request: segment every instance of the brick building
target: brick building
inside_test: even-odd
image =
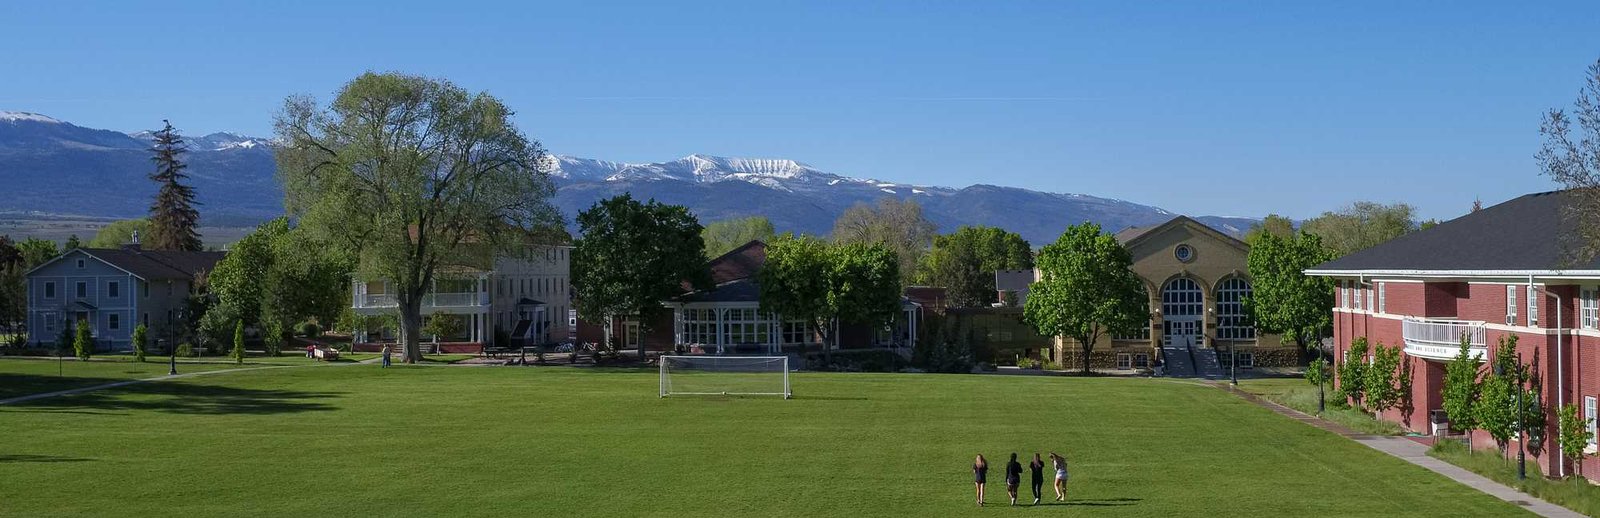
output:
[[[1527,195],[1314,267],[1306,274],[1333,277],[1338,283],[1334,322],[1335,360],[1344,361],[1353,338],[1403,348],[1403,361],[1412,371],[1412,390],[1401,409],[1385,411],[1382,417],[1419,433],[1434,432],[1429,413],[1441,410],[1445,362],[1458,354],[1461,337],[1468,336],[1473,353],[1491,359],[1502,336],[1517,335],[1517,352],[1539,375],[1549,419],[1544,444],[1529,453],[1530,462],[1548,475],[1573,474],[1576,466],[1557,460],[1555,408],[1563,404],[1575,404],[1593,431],[1600,380],[1600,259],[1575,257],[1576,244],[1566,240],[1577,236],[1560,213],[1569,194],[1550,192]],[[1585,459],[1582,472],[1593,480],[1600,480],[1600,458]],[[1493,447],[1493,440],[1480,430],[1471,437],[1476,447]]]

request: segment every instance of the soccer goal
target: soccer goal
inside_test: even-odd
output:
[[[789,381],[788,356],[660,356],[660,397],[683,395],[779,395],[786,399],[792,396]]]

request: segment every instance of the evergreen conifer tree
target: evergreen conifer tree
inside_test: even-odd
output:
[[[182,182],[188,177],[183,171],[187,167],[180,158],[187,150],[184,142],[170,123],[164,120],[165,128],[155,133],[152,158],[157,170],[148,177],[161,185],[150,210],[150,235],[144,240],[143,247],[154,250],[171,250],[198,251],[203,249],[201,240],[196,230],[199,218],[193,189]]]

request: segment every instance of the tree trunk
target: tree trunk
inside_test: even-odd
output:
[[[399,302],[399,313],[400,339],[404,356],[404,362],[409,363],[415,363],[421,360],[422,356],[419,343],[421,331],[420,298],[407,297],[407,299]]]
[[[1090,356],[1094,345],[1092,341],[1081,337],[1075,339],[1079,341],[1082,352],[1082,374],[1087,375],[1091,373],[1091,360]]]

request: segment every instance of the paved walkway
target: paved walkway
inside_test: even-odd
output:
[[[1227,383],[1217,383],[1218,387],[1288,417],[1351,439],[1369,447],[1438,473],[1467,486],[1516,505],[1541,516],[1565,518],[1585,518],[1582,514],[1534,497],[1452,464],[1427,455],[1428,447],[1418,442],[1401,437],[1361,434],[1332,422],[1312,416],[1245,392],[1237,390]]]
[[[35,394],[0,400],[0,405],[6,405],[41,399],[70,395],[137,384],[187,378],[225,373],[286,368],[305,367],[310,365],[275,365],[269,366],[254,367],[191,372],[174,375],[164,375],[156,377],[130,380],[52,392]]]

